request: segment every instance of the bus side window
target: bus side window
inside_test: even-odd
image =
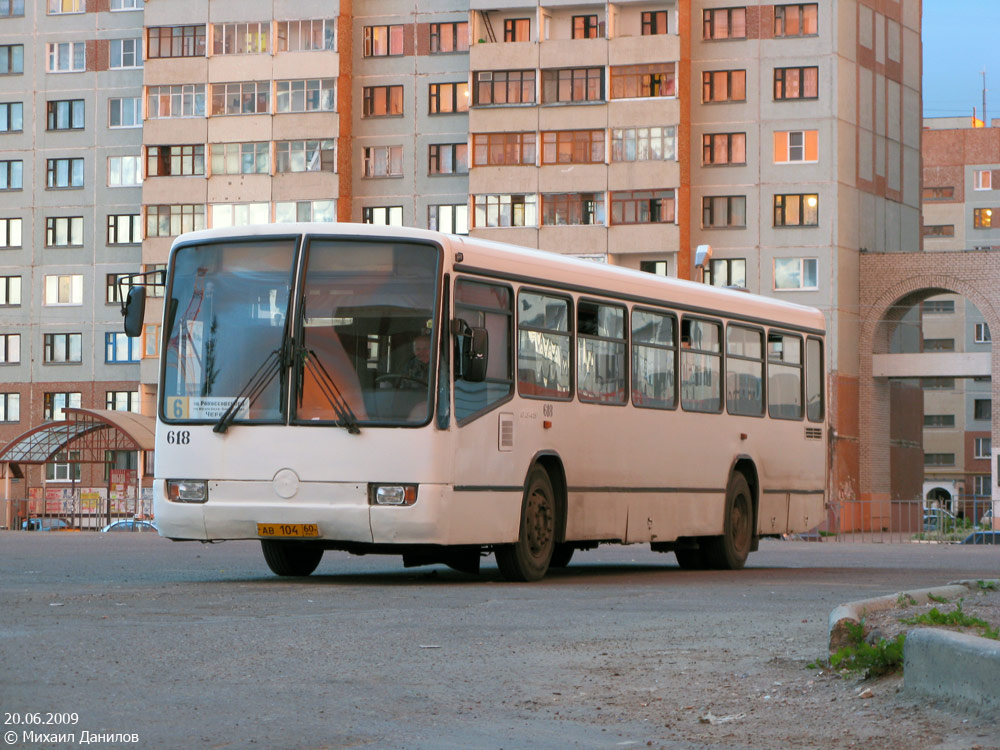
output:
[[[460,423],[480,414],[510,397],[513,391],[513,382],[511,362],[512,342],[512,292],[509,287],[461,278],[455,282],[455,317],[463,320],[471,327],[485,327],[488,333],[487,378],[482,382],[468,382],[458,376],[458,368],[455,369],[454,395],[456,420]],[[461,343],[457,337],[455,343],[455,362],[459,361]]]
[[[818,339],[809,337],[806,344],[806,409],[808,421],[821,423],[824,419],[824,365],[822,347],[822,342]]]
[[[570,303],[568,299],[536,293],[522,291],[518,298],[518,388],[520,395],[531,398],[568,400],[571,396],[571,352]]]
[[[681,394],[682,408],[686,411],[717,413],[722,411],[722,372],[721,323],[717,322],[686,317],[681,321]]]
[[[769,416],[773,418],[786,419],[801,419],[803,415],[802,392],[802,339],[798,336],[771,330],[768,334],[768,382],[767,395]]]

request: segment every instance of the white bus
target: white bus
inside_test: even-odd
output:
[[[673,552],[682,568],[740,569],[760,538],[813,529],[824,520],[827,456],[824,393],[824,316],[815,309],[748,294],[502,244],[421,230],[348,224],[286,224],[194,232],[177,238],[170,253],[164,302],[156,434],[154,510],[161,535],[177,540],[260,539],[267,565],[279,576],[308,576],[327,550],[401,555],[405,566],[437,563],[472,572],[490,551],[506,580],[534,580],[569,562],[574,551],[608,543],[648,543],[656,551]],[[134,336],[142,321],[145,292],[138,286],[130,291],[125,328]]]

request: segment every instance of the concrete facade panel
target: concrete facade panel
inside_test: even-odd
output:
[[[680,41],[678,36],[674,34],[642,36],[637,33],[632,36],[619,37],[608,40],[607,58],[610,65],[630,65],[677,61],[680,57]],[[636,12],[635,17],[640,17]]]
[[[566,252],[569,248],[573,254],[589,254],[604,255],[608,250],[608,228],[601,226],[543,226],[538,229],[538,245],[540,249],[556,252]]]

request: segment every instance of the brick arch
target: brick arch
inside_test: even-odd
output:
[[[890,396],[888,379],[873,377],[873,355],[888,351],[889,326],[879,325],[884,320],[898,320],[903,308],[939,293],[958,293],[977,307],[993,332],[1000,332],[1000,251],[971,251],[967,252],[939,252],[864,254],[860,260],[860,315],[858,356],[860,449],[859,454],[859,496],[861,500],[886,501],[890,499],[889,457],[890,447],[889,420]],[[997,454],[1000,443],[1000,412],[995,405],[992,411],[992,491],[994,503],[1000,502],[1000,490],[997,486]],[[992,346],[991,370],[994,375],[991,390],[994,405],[1000,404],[1000,346]]]

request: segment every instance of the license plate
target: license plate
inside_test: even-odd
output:
[[[296,538],[319,537],[319,529],[317,524],[257,524],[257,532],[260,537],[279,537]]]

